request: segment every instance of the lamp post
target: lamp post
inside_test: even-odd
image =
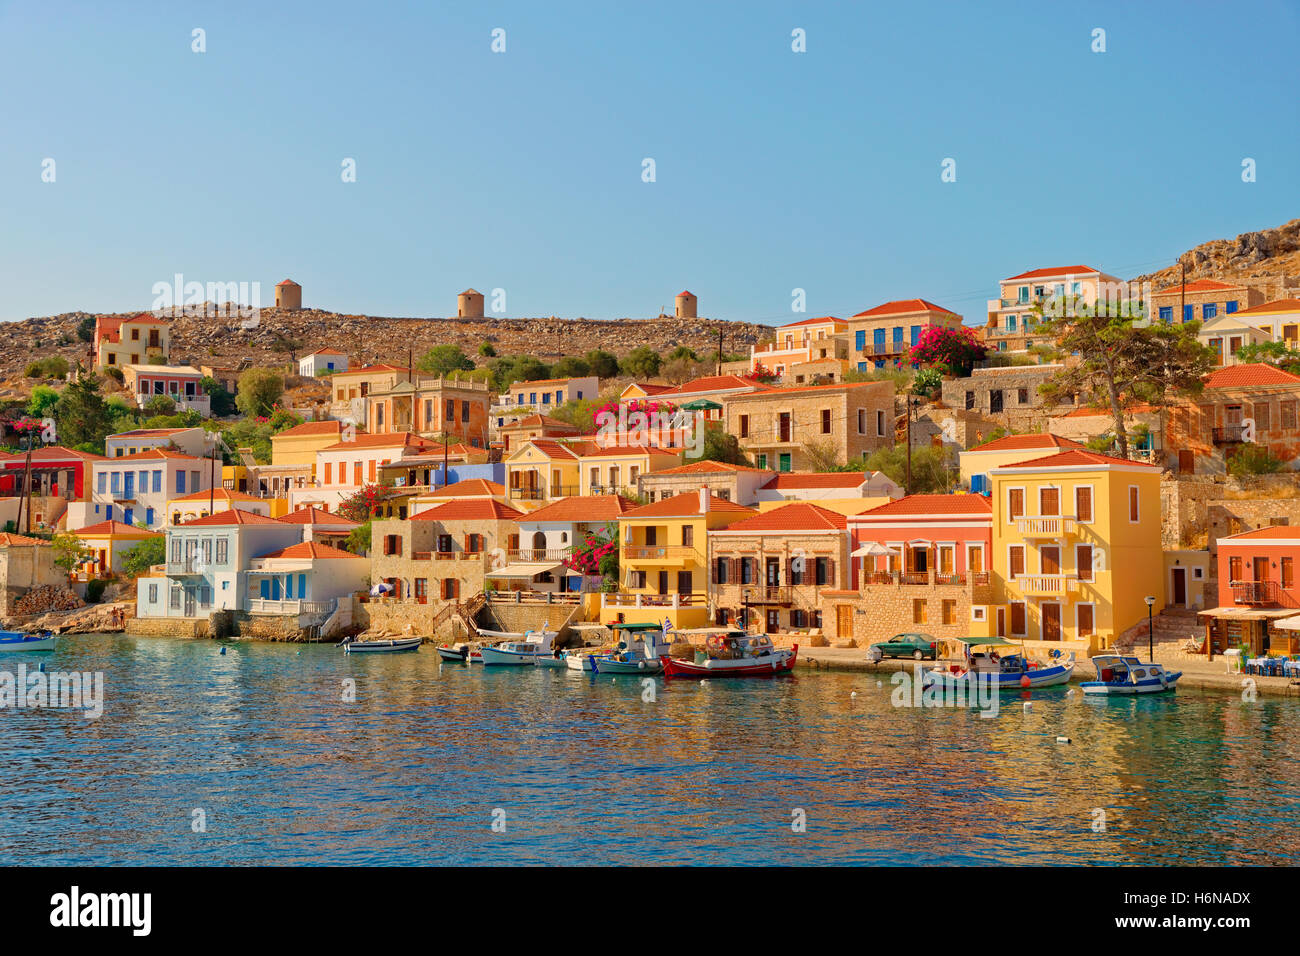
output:
[[[1154,652],[1153,639],[1154,635],[1153,628],[1153,607],[1156,600],[1154,596],[1146,596],[1144,600],[1148,608],[1148,620],[1149,628],[1148,632],[1149,642],[1149,660],[1154,663]]]
[[[744,619],[743,628],[746,633],[749,633],[750,623],[750,605],[751,589],[746,587],[743,591],[743,609]]]

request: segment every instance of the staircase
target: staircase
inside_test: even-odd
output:
[[[477,640],[479,636],[477,627],[476,616],[487,603],[487,596],[481,590],[465,602],[456,606],[457,613],[464,624],[470,640]]]
[[[1195,641],[1198,645],[1203,644],[1205,637],[1205,627],[1197,621],[1197,610],[1170,606],[1154,617],[1154,633],[1153,642],[1157,658],[1162,660],[1203,659],[1203,655],[1190,652],[1185,649],[1189,641]],[[1116,641],[1115,649],[1126,653],[1136,651],[1145,652],[1148,645],[1147,627],[1144,621],[1138,626],[1131,628]]]

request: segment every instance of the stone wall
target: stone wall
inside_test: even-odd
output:
[[[972,622],[972,607],[984,607],[986,614],[993,614],[994,592],[992,585],[904,585],[885,584],[867,586],[858,591],[823,591],[821,598],[823,630],[832,644],[851,639],[856,647],[864,647],[903,632],[924,632],[939,638],[962,638],[988,632],[988,622]],[[841,605],[851,609],[851,637],[842,636],[839,626]],[[925,620],[917,621],[917,601],[923,602]],[[945,624],[943,615],[945,602],[949,602],[950,622]]]
[[[1221,496],[1223,491],[1222,484],[1207,480],[1178,479],[1167,475],[1161,482],[1162,547],[1167,550],[1203,546],[1202,541],[1207,530],[1207,507],[1210,500]]]
[[[199,619],[169,618],[129,618],[125,624],[125,633],[132,636],[159,637],[205,638],[210,636],[209,621]]]

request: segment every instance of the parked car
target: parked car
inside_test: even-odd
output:
[[[887,641],[871,644],[868,650],[868,658],[875,661],[888,657],[896,658],[910,657],[916,660],[927,658],[933,660],[937,658],[938,643],[933,636],[925,633],[901,633],[895,635]]]

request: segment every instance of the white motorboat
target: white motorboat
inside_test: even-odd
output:
[[[963,647],[963,656],[959,661],[942,663],[925,671],[922,679],[924,684],[936,683],[949,687],[965,685],[976,679],[1000,690],[1014,690],[1055,686],[1068,683],[1075,667],[1074,654],[1070,653],[1049,662],[1031,659],[1024,654],[1019,646],[997,638],[972,638],[968,639],[948,639]]]
[[[1104,695],[1129,695],[1159,693],[1174,690],[1183,672],[1169,672],[1160,664],[1152,662],[1142,662],[1136,657],[1112,654],[1095,656],[1091,658],[1097,672],[1097,680],[1082,682],[1081,688],[1085,694]]]
[[[9,631],[0,631],[0,653],[19,651],[50,651],[55,649],[56,636],[49,630],[32,633]]]
[[[530,630],[524,633],[522,642],[508,640],[492,646],[483,646],[480,651],[484,666],[513,666],[536,665],[541,658],[553,657],[552,644],[559,632],[544,630]]]
[[[656,674],[662,671],[672,643],[667,636],[672,624],[667,621],[662,625],[655,623],[616,623],[609,626],[620,639],[617,648],[612,652],[600,655],[589,656],[590,669],[600,674]]]
[[[388,653],[404,651],[417,650],[423,641],[423,637],[408,637],[406,638],[386,639],[363,641],[349,641],[344,647],[346,653]]]

